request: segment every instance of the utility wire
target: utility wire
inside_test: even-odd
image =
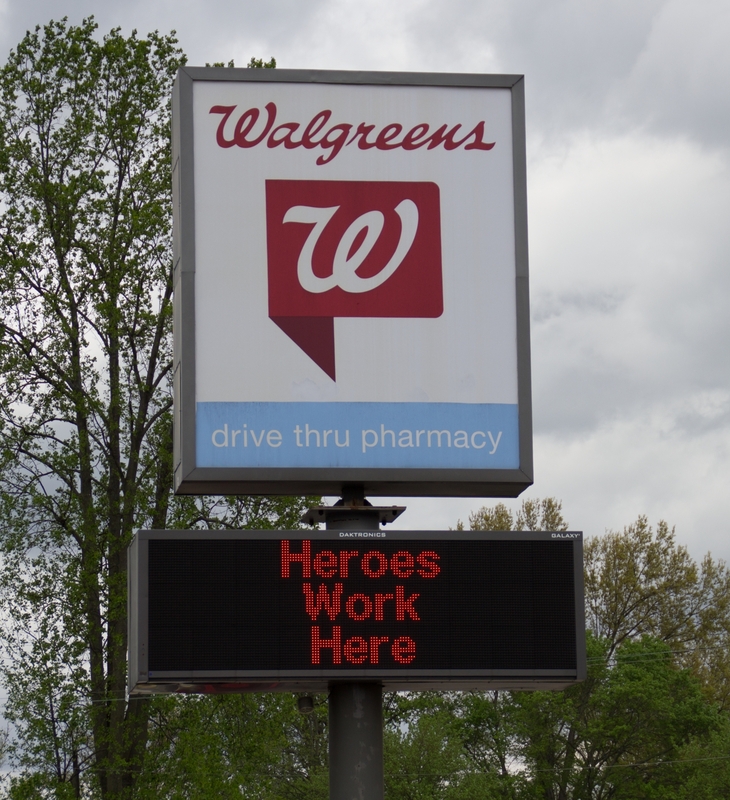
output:
[[[603,770],[618,768],[625,768],[659,766],[689,763],[717,761],[722,761],[730,759],[730,755],[721,756],[646,762],[636,762],[604,765],[603,767],[597,765],[592,769]],[[447,777],[455,775],[465,776],[482,775],[487,773],[468,771],[457,770],[449,772],[432,773],[420,772],[404,772],[396,773],[400,777]],[[540,768],[522,772],[508,773],[509,778],[524,775],[529,776],[538,773],[564,773],[570,769],[565,767],[553,767],[551,768]],[[588,768],[586,765],[576,764],[573,770],[580,770]]]

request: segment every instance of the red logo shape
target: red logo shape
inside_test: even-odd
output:
[[[269,317],[335,381],[334,317],[359,317],[436,318],[443,313],[439,186],[430,182],[384,182],[266,180]]]

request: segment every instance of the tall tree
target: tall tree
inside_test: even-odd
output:
[[[703,698],[699,683],[689,671],[675,669],[669,646],[650,637],[626,641],[617,651],[614,659],[607,658],[611,642],[588,635],[589,673],[585,682],[562,692],[519,693],[514,697],[518,708],[517,723],[520,734],[517,751],[531,783],[525,797],[544,800],[595,799],[636,800],[660,797],[671,798],[676,787],[677,767],[686,746],[694,739],[706,742],[719,723],[717,710]],[[686,774],[694,774],[702,766],[688,763]]]
[[[51,672],[70,675],[87,657],[93,761],[103,795],[113,797],[129,785],[145,741],[146,703],[124,703],[126,672],[126,548],[136,525],[165,526],[169,501],[169,329],[170,325],[168,99],[171,81],[183,57],[172,37],[123,38],[117,29],[98,42],[92,19],[75,28],[64,20],[27,34],[0,72],[0,190],[4,202],[0,222],[0,311],[4,325],[0,362],[3,438],[2,487],[13,525],[4,531],[6,544],[17,556],[32,543],[44,554],[16,564],[23,576],[21,598],[32,602],[33,577],[48,558],[70,582],[60,603],[66,612],[44,620],[47,630],[63,631],[76,646],[38,655]],[[58,777],[78,787],[78,751],[87,745],[72,738],[68,767],[56,757]],[[37,636],[37,649],[50,644],[46,635]],[[58,658],[64,659],[60,673],[49,666]]]
[[[259,800],[326,800],[328,792],[326,720],[326,698],[318,698],[313,713],[306,715],[299,714],[292,694],[269,693],[260,694],[170,697],[160,698],[153,706],[147,760],[137,788],[137,797],[152,800],[159,798],[197,800],[255,797]]]
[[[6,714],[17,726],[15,796],[127,797],[141,771],[147,741],[149,701],[126,698],[126,549],[136,528],[243,526],[252,523],[267,527],[296,517],[305,500],[174,500],[171,493],[171,300],[170,95],[173,78],[184,58],[173,35],[123,36],[118,29],[99,39],[93,18],[73,27],[65,19],[28,32],[0,71],[0,498],[3,513],[1,590],[5,598],[5,675],[9,696]]]
[[[467,759],[466,772],[483,783],[494,797],[557,800],[592,798],[689,798],[688,785],[702,797],[728,784],[727,736],[728,648],[730,629],[730,580],[726,566],[707,555],[699,566],[675,540],[674,533],[664,521],[654,528],[641,516],[632,526],[585,542],[586,622],[588,629],[588,678],[584,683],[556,693],[473,693],[435,701],[433,712],[448,703]],[[470,514],[471,529],[536,530],[567,530],[559,501],[548,498],[524,502],[515,515],[502,503]],[[460,777],[446,796],[458,796],[457,788],[468,784]]]
[[[591,539],[585,545],[586,624],[595,634],[609,641],[609,658],[625,641],[650,635],[671,645],[676,663],[690,667],[702,681],[713,700],[726,709],[730,708],[730,572],[724,562],[717,562],[708,554],[699,564],[692,559],[686,548],[677,544],[674,531],[663,520],[654,528],[644,516],[622,530]]]

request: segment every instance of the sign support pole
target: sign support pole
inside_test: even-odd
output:
[[[384,786],[382,686],[376,682],[341,682],[329,684],[329,800],[384,800]],[[333,530],[368,531],[379,530],[383,510],[366,504],[362,487],[343,487],[342,503],[324,511],[326,528]]]
[[[330,685],[329,704],[329,800],[383,800],[384,791],[382,689],[381,684],[361,682]]]

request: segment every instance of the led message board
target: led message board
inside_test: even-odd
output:
[[[456,532],[446,541],[442,533],[405,532],[263,531],[214,532],[140,531],[130,549],[130,691],[239,691],[323,689],[334,680],[374,680],[396,688],[562,688],[585,677],[585,654],[582,580],[582,537],[580,533],[524,533]]]
[[[175,489],[179,493],[339,494],[343,484],[362,484],[366,495],[515,496],[532,483],[532,459],[523,80],[522,76],[337,72],[182,67],[173,95]]]

